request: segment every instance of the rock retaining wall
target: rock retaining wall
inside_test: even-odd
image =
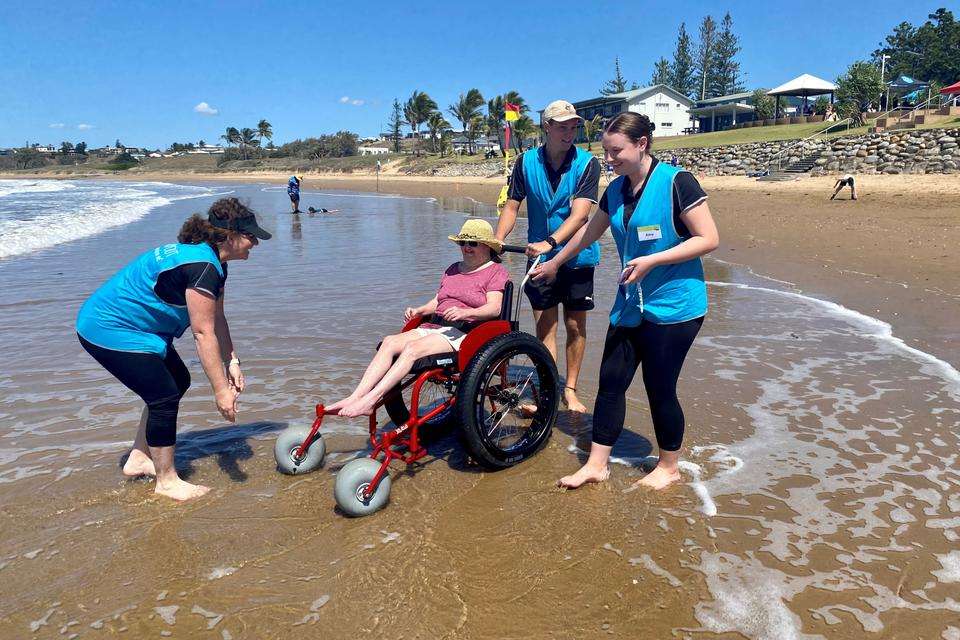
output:
[[[898,130],[821,140],[807,141],[785,153],[780,167],[784,168],[804,157],[819,156],[810,173],[814,175],[841,171],[853,173],[957,173],[960,168],[960,129]],[[654,153],[662,161],[670,161],[673,154],[677,156],[680,165],[695,173],[710,175],[743,175],[764,170],[770,165],[775,169],[778,155],[797,141],[781,141],[702,148],[658,151],[654,145]]]

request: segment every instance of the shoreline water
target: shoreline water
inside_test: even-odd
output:
[[[721,231],[721,245],[712,257],[750,269],[802,291],[836,302],[891,324],[909,344],[960,366],[960,329],[954,319],[960,306],[960,286],[951,257],[953,247],[960,245],[960,174],[944,175],[858,175],[859,201],[828,200],[833,184],[832,176],[806,177],[790,182],[761,182],[745,177],[700,177]],[[375,175],[306,174],[304,193],[333,189],[392,194],[422,197],[462,197],[493,204],[503,183],[503,178],[408,176],[384,173],[378,182]],[[208,174],[185,172],[129,172],[83,177],[14,173],[0,174],[0,179],[79,179],[189,183],[285,183],[288,175],[274,172]]]
[[[552,442],[536,459],[494,475],[471,466],[452,437],[439,442],[423,466],[407,474],[398,468],[391,505],[379,514],[354,522],[332,512],[330,491],[335,470],[364,446],[363,429],[346,426],[329,437],[331,457],[324,470],[301,478],[282,477],[273,469],[271,448],[276,431],[305,418],[313,402],[345,389],[361,371],[378,336],[397,325],[389,310],[432,292],[439,267],[427,247],[445,247],[446,227],[460,224],[443,203],[475,197],[463,185],[423,194],[429,202],[330,191],[317,203],[336,202],[341,215],[292,217],[281,212],[286,196],[251,185],[237,187],[274,225],[275,243],[231,272],[229,312],[251,382],[239,425],[220,425],[190,345],[178,346],[196,377],[184,405],[180,466],[217,489],[208,499],[183,507],[155,499],[150,484],[121,482],[115,463],[138,404],[70,342],[68,309],[137,248],[170,235],[193,205],[173,202],[122,228],[0,263],[16,287],[4,310],[3,333],[21,332],[18,366],[0,377],[8,395],[0,407],[17,428],[5,438],[6,459],[25,467],[26,477],[10,477],[0,535],[7,541],[0,568],[6,582],[0,627],[13,635],[55,636],[56,632],[214,634],[250,637],[295,633],[305,624],[330,637],[352,637],[358,632],[386,633],[400,623],[413,635],[482,638],[630,635],[640,625],[653,637],[737,632],[751,638],[899,636],[911,630],[935,637],[949,625],[959,529],[950,519],[960,505],[956,490],[956,372],[899,346],[876,321],[807,297],[819,271],[790,268],[791,248],[779,245],[779,222],[766,226],[770,245],[751,248],[743,237],[750,206],[767,202],[713,189],[712,202],[731,228],[732,256],[707,260],[712,313],[680,380],[689,433],[683,485],[662,494],[623,493],[652,449],[648,414],[639,384],[628,395],[628,428],[614,454],[622,462],[607,485],[565,494],[552,487],[553,479],[573,469],[589,438],[589,420],[563,413]],[[598,304],[582,383],[585,398],[592,401],[611,275],[607,264],[598,279]],[[332,265],[353,265],[350,312],[324,303],[336,294]],[[838,303],[850,309],[852,273],[837,284]],[[402,269],[376,270],[384,259],[404,260]],[[358,254],[355,237],[381,238]],[[56,273],[87,260],[67,281]],[[765,252],[783,275],[766,270]],[[307,185],[303,203],[321,196]],[[910,286],[892,299],[909,302]],[[47,442],[22,453],[36,436]]]

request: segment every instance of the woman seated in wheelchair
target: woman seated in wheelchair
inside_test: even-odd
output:
[[[372,414],[382,397],[405,377],[419,358],[458,350],[468,331],[481,322],[500,316],[505,285],[509,279],[509,273],[501,263],[502,243],[495,238],[491,225],[483,219],[470,219],[465,222],[459,234],[448,238],[460,246],[462,260],[451,265],[443,274],[437,294],[426,305],[405,309],[404,318],[408,321],[417,316],[424,316],[428,320],[412,331],[386,336],[358,385],[350,395],[326,408],[326,412],[348,417]]]

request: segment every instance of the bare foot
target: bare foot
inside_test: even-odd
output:
[[[536,414],[538,409],[537,405],[533,404],[526,403],[524,404],[519,404],[515,409],[520,416],[524,418],[533,418]]]
[[[353,396],[348,396],[328,406],[324,407],[326,413],[332,414],[336,412],[340,409],[347,404],[356,400]]]
[[[195,485],[187,482],[179,478],[162,482],[158,481],[155,490],[155,494],[166,496],[178,501],[185,501],[201,497],[210,491],[209,487],[201,485]]]
[[[610,474],[609,467],[597,468],[585,465],[574,474],[562,477],[557,482],[558,487],[570,489],[575,489],[587,483],[597,483],[606,481]]]
[[[123,476],[133,478],[146,475],[151,476],[156,476],[156,471],[154,463],[148,455],[137,449],[132,449],[130,452],[122,470]]]
[[[681,476],[678,469],[668,470],[658,465],[654,470],[641,479],[637,481],[631,486],[630,490],[641,488],[650,488],[656,490],[662,489],[673,483],[681,480]]]
[[[569,411],[577,413],[587,413],[587,407],[581,403],[577,397],[575,389],[565,386],[563,396],[564,404],[566,405]]]
[[[348,403],[339,408],[339,415],[345,417],[355,417],[365,415],[372,415],[374,407],[372,403],[364,402],[362,399]]]

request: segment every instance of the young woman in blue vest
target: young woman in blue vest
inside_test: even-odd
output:
[[[684,416],[675,391],[682,365],[707,313],[707,294],[700,257],[715,249],[719,242],[718,233],[706,201],[706,195],[691,173],[656,160],[649,152],[654,126],[646,116],[630,112],[618,115],[605,128],[602,140],[606,158],[619,177],[608,186],[595,215],[555,258],[541,267],[535,278],[551,279],[563,260],[598,239],[610,227],[622,264],[618,293],[612,310],[601,364],[589,459],[580,470],[557,481],[561,487],[575,488],[589,482],[600,482],[608,479],[610,452],[623,428],[626,409],[626,393],[640,364],[659,450],[658,466],[635,485],[660,489],[680,479],[678,464],[684,429]]]
[[[190,384],[190,374],[171,342],[189,326],[193,332],[201,364],[213,388],[217,408],[226,420],[236,420],[236,399],[245,384],[224,313],[224,288],[229,260],[246,260],[259,239],[269,239],[272,235],[260,228],[253,212],[234,198],[224,198],[211,205],[206,219],[194,214],[181,228],[177,244],[162,245],[141,255],[100,287],[85,301],[77,317],[76,328],[82,347],[113,376],[143,399],[146,405],[133,446],[122,470],[127,477],[156,476],[156,493],[181,501],[199,497],[210,491],[208,487],[190,484],[178,477],[174,464],[177,415],[180,401]]]
[[[503,241],[514,228],[521,201],[527,200],[527,255],[531,260],[539,256],[549,259],[586,223],[591,209],[597,202],[600,172],[599,162],[589,153],[574,145],[581,119],[570,102],[558,100],[547,105],[542,114],[545,143],[541,147],[529,150],[518,158],[513,168],[507,200],[499,219],[495,237]],[[594,308],[593,297],[594,269],[600,258],[599,243],[593,243],[572,255],[552,282],[528,283],[524,291],[531,302],[538,336],[556,360],[556,338],[559,315],[558,309],[562,304],[566,334],[566,373],[563,399],[568,408],[576,413],[587,411],[575,393],[586,343],[586,315]]]

